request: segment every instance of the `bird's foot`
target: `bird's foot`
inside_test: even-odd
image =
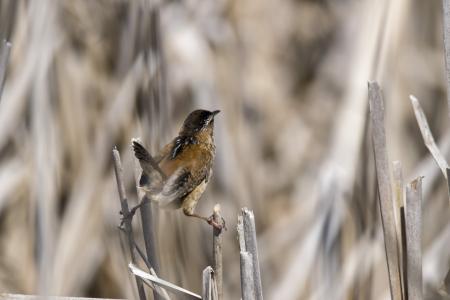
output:
[[[222,217],[221,216],[222,224],[220,224],[214,220],[214,215],[212,215],[206,219],[207,223],[220,231],[224,229],[225,230],[227,230],[226,223],[225,224],[225,219]]]

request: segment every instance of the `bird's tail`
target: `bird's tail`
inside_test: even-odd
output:
[[[138,139],[132,139],[132,146],[135,156],[138,160],[143,170],[139,180],[139,187],[151,194],[155,194],[160,192],[166,179],[164,174],[159,167],[150,154],[140,142]]]

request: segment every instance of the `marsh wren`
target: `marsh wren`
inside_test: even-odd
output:
[[[182,208],[183,212],[186,216],[200,218],[217,228],[222,229],[224,225],[216,223],[212,217],[207,218],[194,213],[196,206],[208,183],[212,173],[212,169],[215,152],[214,138],[213,136],[214,118],[220,111],[195,110],[188,115],[181,128],[177,137],[161,149],[153,159],[145,147],[133,138],[132,145],[136,157],[139,161],[143,170],[139,182],[139,187],[145,191],[149,199],[158,202],[161,208],[176,209]]]

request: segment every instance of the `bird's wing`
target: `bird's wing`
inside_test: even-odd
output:
[[[155,197],[161,207],[167,206],[173,203],[180,200],[194,190],[205,178],[207,172],[205,172],[199,176],[193,176],[193,174],[184,167],[180,167],[170,176],[164,185],[162,191]]]
[[[197,140],[192,136],[177,136],[171,144],[170,153],[171,158],[174,159],[189,145],[197,144]]]

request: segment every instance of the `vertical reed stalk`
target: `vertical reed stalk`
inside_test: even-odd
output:
[[[135,243],[132,230],[131,218],[129,218],[130,212],[127,199],[124,185],[123,174],[123,170],[120,157],[120,154],[116,147],[115,149],[114,147],[113,152],[114,167],[116,178],[122,215],[124,219],[125,232],[128,239],[128,243],[130,252],[131,260],[133,264],[136,264],[136,259],[135,255],[134,248]],[[142,281],[137,275],[135,278],[140,300],[145,300],[146,298],[145,292]]]
[[[258,254],[256,234],[255,221],[253,212],[246,208],[242,208],[243,228],[245,244],[245,250],[251,254],[253,267],[253,275],[255,294],[257,300],[261,300],[263,299],[261,279]]]
[[[221,300],[223,299],[223,267],[222,244],[222,233],[223,229],[219,229],[214,227],[213,230],[213,246],[214,268],[214,276],[217,288],[218,299]],[[222,218],[220,214],[220,204],[215,204],[213,216],[214,220],[217,224],[222,224]]]
[[[372,135],[377,177],[378,181],[379,200],[384,237],[386,256],[389,276],[389,280],[391,296],[392,300],[398,300],[402,299],[402,294],[399,259],[398,254],[398,248],[395,220],[393,209],[392,193],[391,188],[385,130],[384,123],[384,103],[382,93],[379,85],[375,82],[369,82],[368,88],[369,98],[369,106],[372,128]]]
[[[6,73],[9,57],[11,47],[11,43],[7,42],[5,39],[0,47],[0,101],[1,99]]]

